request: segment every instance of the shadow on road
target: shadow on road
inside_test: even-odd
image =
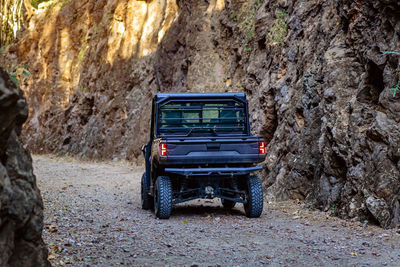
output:
[[[206,216],[211,215],[216,216],[220,216],[224,215],[225,216],[229,215],[236,216],[245,216],[244,212],[243,212],[239,210],[240,204],[236,204],[238,206],[231,210],[227,210],[222,207],[221,205],[213,204],[210,203],[210,205],[204,204],[191,203],[187,204],[183,204],[174,206],[173,212],[173,216]]]

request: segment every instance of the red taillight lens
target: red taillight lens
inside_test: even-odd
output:
[[[265,142],[259,142],[259,154],[265,154]]]
[[[160,146],[160,155],[163,156],[167,156],[167,145],[165,143],[161,143]]]

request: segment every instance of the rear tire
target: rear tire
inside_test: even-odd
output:
[[[256,176],[249,176],[247,182],[248,189],[247,196],[247,201],[244,205],[245,212],[247,217],[252,218],[257,218],[261,216],[263,209],[263,196],[262,185],[260,179]]]
[[[147,210],[152,209],[154,204],[154,200],[153,199],[149,194],[149,189],[148,187],[149,183],[147,179],[146,173],[145,172],[142,176],[141,183],[141,203],[142,209]]]
[[[172,187],[170,178],[167,176],[159,176],[156,181],[155,187],[154,200],[155,216],[161,219],[167,219],[170,217],[172,210]]]
[[[236,202],[230,200],[222,199],[221,198],[221,202],[224,208],[224,209],[229,210],[231,210],[236,204]]]

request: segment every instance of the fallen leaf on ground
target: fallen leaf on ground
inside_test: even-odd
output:
[[[48,256],[48,260],[51,260],[56,258],[60,256],[59,255],[52,252],[50,252]]]
[[[73,257],[74,261],[83,261],[83,259],[75,256]]]
[[[59,231],[58,230],[56,227],[50,227],[48,231],[51,233],[55,233]]]

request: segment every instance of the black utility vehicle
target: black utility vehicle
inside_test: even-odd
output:
[[[146,170],[142,177],[141,186],[142,209],[154,209],[156,216],[162,219],[170,218],[173,204],[179,203],[199,198],[220,198],[224,207],[229,210],[234,207],[236,203],[243,203],[247,217],[259,217],[263,209],[263,197],[262,186],[259,178],[250,173],[261,169],[256,163],[262,162],[265,158],[265,144],[261,137],[251,137],[248,116],[248,106],[245,94],[241,93],[188,93],[184,94],[158,94],[153,98],[150,141],[142,149],[145,159]]]

